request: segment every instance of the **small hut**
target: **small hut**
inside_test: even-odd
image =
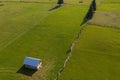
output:
[[[24,60],[24,64],[25,68],[27,68],[37,70],[41,67],[42,62],[41,59],[34,58],[30,57],[26,57]]]

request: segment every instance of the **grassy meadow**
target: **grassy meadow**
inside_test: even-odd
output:
[[[119,74],[120,74],[120,55],[120,37],[117,36],[120,36],[120,29],[115,29],[104,27],[97,26],[91,25],[86,25],[82,34],[81,35],[81,36],[73,51],[73,53],[65,69],[60,77],[60,80],[119,80],[120,78]]]
[[[64,0],[65,4],[58,8],[54,9],[56,5],[57,1],[55,0],[0,0],[0,64],[0,80],[55,80],[56,77],[59,70],[63,65],[66,58],[69,54],[68,52],[72,44],[76,38],[82,26],[80,26],[84,19],[88,10],[92,0],[83,0],[83,3],[79,3],[79,0]],[[119,21],[119,0],[97,0],[97,10],[94,15],[92,20],[87,23],[89,24],[84,25],[84,28],[77,43],[76,44],[73,50],[72,55],[65,68],[59,78],[61,80],[119,80],[120,68],[120,40],[120,31],[119,26],[115,26],[120,23],[116,22]],[[34,72],[29,70],[23,69],[23,61],[26,56],[34,57],[42,59],[42,68],[39,70]],[[111,27],[112,20],[111,18],[111,14],[115,21],[115,25]],[[104,22],[103,18],[107,18],[104,20],[110,20],[103,23]],[[102,12],[101,14],[98,12]],[[106,24],[111,24],[109,25]]]
[[[120,0],[113,0],[115,1],[109,0],[105,0],[101,2],[101,3],[97,8],[97,10],[94,15],[93,19],[89,21],[90,23],[91,24],[98,25],[106,27],[119,28],[120,28],[119,21],[120,23],[120,9],[119,5],[120,7],[119,3],[120,5]]]
[[[114,23],[111,17],[115,19],[113,20],[119,20],[119,9],[120,9],[118,6],[119,6],[119,0],[103,0],[105,1],[101,1],[101,2],[97,8],[97,11],[96,11],[94,16],[93,17],[92,22],[88,22],[87,26],[86,24],[85,26],[76,45],[73,50],[72,55],[69,61],[66,66],[65,70],[62,73],[59,79],[62,80],[119,80],[120,78],[119,73],[120,75],[120,36],[120,28],[115,26],[110,26],[108,25]],[[103,14],[99,14],[99,12],[105,13]],[[107,21],[105,23],[105,20],[109,20]],[[119,25],[118,22],[117,24]],[[117,12],[118,14],[116,14]],[[110,13],[112,14],[109,14]],[[97,15],[98,14],[100,15]],[[109,17],[106,17],[107,16]],[[91,24],[93,25],[90,25]]]
[[[63,6],[59,8],[54,10],[49,10],[56,6],[56,3],[50,3],[52,2],[44,3],[34,3],[14,2],[2,2],[0,3],[5,5],[4,6],[0,6],[0,64],[0,80],[53,80],[57,77],[57,73],[62,66],[64,62],[64,61],[68,54],[67,52],[79,31],[80,29],[80,25],[89,7],[89,4],[83,5],[84,4],[76,5],[72,5],[66,4]],[[42,59],[43,63],[43,68],[33,73],[30,72],[26,70],[22,69],[23,63],[23,61],[26,56],[34,57]],[[30,75],[31,73],[31,76],[27,76]]]

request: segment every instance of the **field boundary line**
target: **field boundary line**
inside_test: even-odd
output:
[[[94,12],[95,10],[96,12],[96,2],[97,1],[93,0],[92,1],[89,7],[88,11],[83,19],[83,22],[79,25],[81,26],[80,30],[77,35],[73,42],[72,43],[69,50],[69,53],[64,62],[63,65],[59,70],[55,79],[55,80],[59,80],[59,78],[64,69],[65,69],[66,65],[70,58],[73,52],[73,50],[76,44],[80,38],[83,31],[85,27],[85,26],[90,19],[92,19]]]
[[[77,36],[74,40],[70,48],[70,51],[66,59],[65,60],[64,64],[63,65],[60,69],[57,74],[57,78],[56,76],[55,80],[59,80],[59,78],[64,69],[65,69],[66,65],[70,58],[72,54],[74,48],[76,44],[81,36],[83,29],[84,31],[85,25],[86,23],[82,25],[80,30]]]

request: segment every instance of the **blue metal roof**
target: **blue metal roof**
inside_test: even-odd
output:
[[[24,60],[24,64],[27,65],[33,66],[36,67],[40,64],[41,60],[36,58],[28,57],[27,56]]]

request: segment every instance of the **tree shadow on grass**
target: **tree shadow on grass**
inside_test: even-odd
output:
[[[25,68],[24,64],[16,73],[18,73],[23,74],[28,76],[32,76],[37,70],[33,70],[31,69]]]
[[[51,11],[57,9],[61,7],[61,5],[56,5],[56,6],[48,10]]]
[[[80,26],[81,26],[89,20],[92,19],[94,12],[95,10],[96,12],[96,2],[97,1],[93,0],[91,4],[85,17],[84,17],[83,21]]]

